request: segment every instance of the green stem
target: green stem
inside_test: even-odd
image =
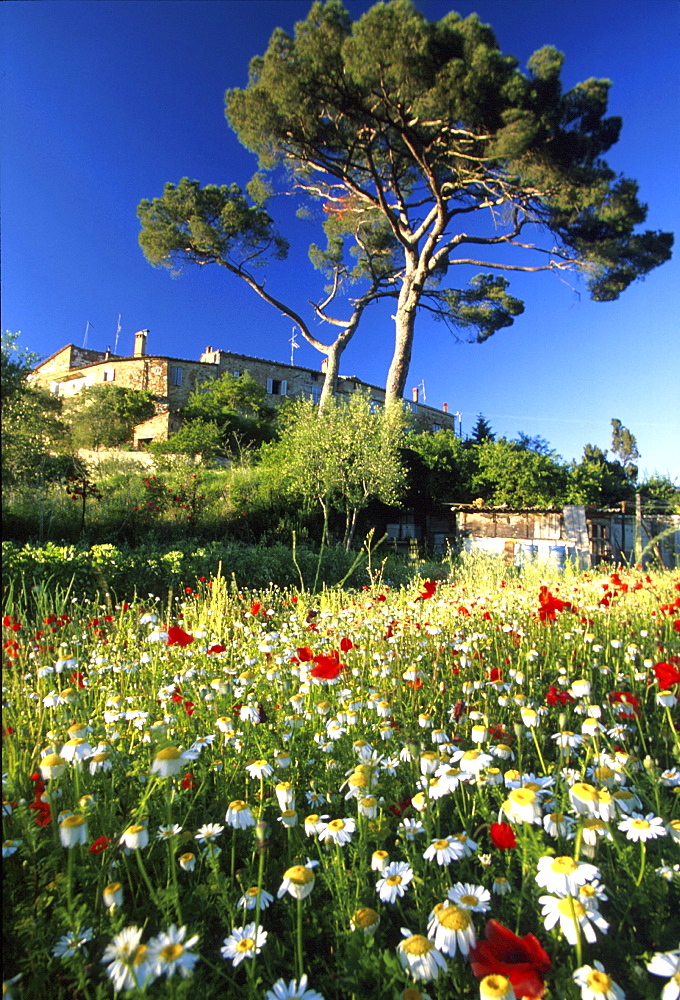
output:
[[[646,858],[646,846],[644,841],[640,841],[641,855],[641,859],[639,873],[635,883],[638,888],[641,884],[645,870]]]
[[[302,910],[302,899],[298,897],[296,901],[297,909],[296,947],[297,978],[300,979],[302,977],[304,969],[303,962],[303,933]]]
[[[542,769],[542,772],[544,776],[548,774],[541,750],[539,744],[536,732],[536,727],[532,726],[531,730],[534,742],[540,761]]]

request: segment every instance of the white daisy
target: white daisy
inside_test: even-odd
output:
[[[344,845],[351,842],[351,834],[355,832],[356,826],[355,821],[349,817],[344,819],[335,819],[328,822],[318,834],[319,841],[331,841],[338,845]]]
[[[381,901],[393,904],[397,898],[403,897],[414,876],[414,872],[406,862],[392,862],[383,869],[383,876],[375,885]]]
[[[142,987],[149,984],[155,976],[147,961],[148,948],[141,944],[142,929],[133,926],[124,929],[116,935],[105,949],[101,961],[108,966],[106,970],[116,992]]]
[[[254,921],[241,928],[235,928],[229,937],[224,940],[221,953],[224,958],[232,960],[232,966],[235,967],[246,958],[252,959],[259,953],[266,943],[267,933],[260,926],[256,926]]]
[[[441,866],[447,865],[454,861],[460,860],[464,855],[464,849],[460,841],[451,836],[433,841],[423,854],[423,858],[428,861],[436,860],[437,864]]]
[[[93,928],[91,927],[82,931],[70,932],[60,938],[52,949],[52,953],[55,957],[66,958],[71,958],[84,948],[85,945],[91,940],[93,933]]]
[[[454,957],[459,950],[462,955],[467,956],[471,947],[476,945],[476,935],[469,909],[464,908],[447,901],[436,904],[430,915],[427,929],[428,937],[433,940],[436,948],[450,957]]]
[[[308,977],[305,973],[299,981],[292,980],[286,985],[285,980],[280,979],[276,982],[271,990],[267,990],[265,996],[267,1000],[324,1000],[323,996],[316,991],[307,988]]]
[[[146,960],[155,974],[159,976],[165,974],[170,979],[177,971],[184,979],[192,975],[194,966],[200,957],[188,949],[198,941],[198,935],[194,935],[185,941],[187,926],[179,928],[172,924],[167,932],[163,932],[148,942]]]
[[[287,892],[296,899],[304,899],[310,894],[314,886],[315,876],[313,868],[319,863],[317,861],[308,861],[306,865],[296,865],[291,867],[285,871],[282,883],[277,893],[277,898],[281,898]]]
[[[573,974],[573,979],[581,988],[581,1000],[624,1000],[626,994],[611,978],[605,971],[604,966],[596,960],[593,967],[586,965],[579,968]]]
[[[644,843],[648,840],[667,835],[667,833],[662,819],[650,813],[643,817],[641,814],[633,813],[632,815],[619,823],[618,828],[626,833],[627,839],[634,842],[640,842]]]
[[[667,977],[668,981],[661,992],[662,1000],[677,1000],[680,995],[680,949],[663,953],[656,953],[647,964],[647,970],[651,973],[658,976]]]
[[[491,908],[489,906],[491,898],[489,891],[481,886],[458,882],[448,890],[447,896],[449,900],[461,908],[477,912],[486,912]]]
[[[595,926],[601,933],[606,934],[610,924],[605,920],[594,906],[587,905],[572,896],[560,898],[545,895],[539,897],[545,929],[550,930],[559,924],[560,929],[571,946],[575,946],[578,940],[577,925],[585,939],[591,944],[596,941]]]
[[[427,981],[436,980],[441,970],[446,971],[447,966],[444,958],[436,948],[434,942],[422,935],[416,934],[405,928],[400,928],[405,940],[400,942],[397,949],[400,963],[416,981]]]
[[[250,808],[244,800],[234,800],[229,803],[225,819],[226,823],[235,829],[245,829],[255,825],[255,819]]]
[[[223,833],[225,828],[221,824],[213,823],[205,824],[198,829],[195,835],[195,840],[199,842],[208,841],[212,842]]]
[[[535,877],[538,885],[552,893],[560,895],[577,895],[580,886],[600,877],[600,871],[596,866],[584,863],[578,863],[568,856],[556,857],[545,856],[540,858],[538,862],[538,871]]]
[[[256,909],[259,900],[260,909],[263,910],[267,908],[273,900],[273,896],[260,887],[259,891],[257,886],[251,886],[240,898],[237,905],[245,907],[248,910]]]

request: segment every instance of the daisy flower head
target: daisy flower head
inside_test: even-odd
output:
[[[159,841],[168,841],[182,833],[182,827],[178,824],[161,825],[157,831],[156,838]]]
[[[576,970],[573,974],[574,982],[581,987],[581,1000],[624,1000],[626,994],[611,978],[605,971],[604,966],[596,960],[593,966],[585,965]]]
[[[322,816],[318,814],[314,813],[307,816],[304,821],[305,836],[314,836],[319,834],[324,829],[326,821],[329,819],[328,815]]]
[[[225,818],[225,822],[234,829],[245,829],[255,825],[255,819],[249,806],[244,800],[233,800],[229,804]]]
[[[44,781],[53,780],[61,776],[66,768],[67,761],[57,753],[47,753],[38,764],[38,768]]]
[[[185,759],[179,749],[173,746],[168,746],[159,751],[154,758],[151,767],[151,773],[157,774],[162,778],[173,777],[179,774],[182,768]]]
[[[148,845],[149,839],[148,828],[142,824],[131,824],[120,837],[120,841],[128,850],[143,849]]]
[[[229,937],[224,940],[221,953],[224,958],[232,960],[232,967],[236,967],[246,958],[252,959],[259,953],[266,943],[268,934],[260,926],[256,926],[254,921],[241,928],[235,928]]]
[[[181,868],[186,871],[192,871],[195,869],[196,861],[196,856],[191,852],[186,852],[177,859]]]
[[[574,818],[561,812],[546,813],[543,817],[543,827],[546,833],[551,837],[555,839],[561,837],[568,840],[575,839],[575,834],[574,830],[575,824]]]
[[[141,944],[142,929],[132,926],[123,929],[112,940],[105,949],[101,960],[103,964],[108,966],[106,971],[116,992],[142,987],[149,984],[155,976],[147,961],[148,950],[146,945]]]
[[[595,927],[602,933],[606,934],[610,924],[603,918],[592,902],[588,905],[569,895],[561,898],[545,895],[539,897],[546,930],[550,930],[558,925],[566,940],[573,946],[577,945],[578,936],[577,925],[584,938],[591,944],[596,941]]]
[[[454,957],[458,951],[465,956],[469,955],[470,948],[476,945],[476,936],[470,911],[448,901],[436,904],[430,916],[427,929],[428,937],[433,940],[436,948],[450,957]]]
[[[596,866],[585,863],[578,863],[568,856],[556,857],[547,856],[539,858],[536,881],[539,886],[548,890],[548,892],[560,895],[577,895],[579,889],[584,883],[599,879],[600,871]]]
[[[287,986],[285,980],[280,979],[276,982],[271,990],[267,990],[265,996],[267,1000],[324,1000],[323,996],[315,990],[307,989],[308,978],[305,973],[299,981],[291,980]]]
[[[680,995],[680,949],[663,953],[656,953],[647,964],[647,970],[654,975],[669,979],[662,991],[662,1000],[677,1000]]]
[[[72,958],[80,951],[84,949],[85,945],[92,939],[93,932],[93,928],[91,927],[81,931],[69,932],[58,940],[52,949],[52,954],[56,957],[64,959]]]
[[[371,859],[371,870],[383,872],[389,863],[389,852],[380,849],[373,852]]]
[[[221,824],[213,823],[205,824],[198,829],[195,835],[195,840],[199,842],[207,841],[212,842],[223,833],[225,828]]]
[[[399,961],[402,966],[415,981],[431,981],[437,979],[440,971],[446,971],[446,961],[442,955],[436,948],[433,941],[420,934],[413,934],[407,928],[400,928],[404,938],[397,947]]]
[[[66,848],[71,848],[78,845],[87,843],[87,830],[86,817],[82,814],[71,814],[62,819],[59,825],[59,833],[62,846]]]
[[[498,974],[491,974],[484,977],[479,984],[479,991],[480,1000],[515,1000],[515,993],[511,981],[505,976]]]
[[[262,779],[271,776],[274,772],[273,766],[265,760],[259,759],[249,762],[246,766],[246,770],[252,779]]]
[[[319,841],[329,841],[341,846],[351,842],[351,834],[355,832],[356,826],[355,821],[350,818],[330,820],[318,834]]]
[[[408,841],[413,841],[417,835],[425,833],[425,828],[421,820],[417,819],[406,818],[399,823],[398,830],[400,836],[404,836]]]
[[[536,792],[524,787],[512,789],[502,806],[502,810],[510,823],[518,823],[541,824],[542,820],[540,800]]]
[[[102,891],[102,897],[105,907],[109,910],[112,906],[121,907],[123,900],[123,888],[121,882],[111,882]]]
[[[311,893],[314,886],[315,876],[313,868],[319,863],[314,861],[308,861],[307,865],[296,865],[289,868],[285,871],[282,883],[277,893],[277,898],[281,898],[287,892],[296,899],[304,899]]]
[[[380,922],[380,918],[377,912],[373,909],[369,907],[361,907],[355,911],[350,921],[353,930],[362,930],[364,934],[371,935],[375,933]]]
[[[260,910],[266,909],[273,900],[273,896],[258,886],[252,886],[241,896],[238,902],[238,906],[242,906],[249,910],[256,909],[259,901]]]
[[[383,877],[376,882],[376,890],[381,901],[393,904],[397,898],[403,897],[414,876],[412,868],[405,862],[392,862],[384,868],[382,873]]]
[[[452,837],[438,839],[433,841],[423,854],[423,858],[428,861],[434,861],[441,866],[447,865],[454,861],[457,861],[464,856],[464,850],[459,840]]]
[[[179,928],[172,924],[167,932],[163,932],[149,942],[147,948],[146,961],[157,977],[163,974],[170,978],[177,972],[185,979],[192,975],[194,966],[199,960],[199,956],[189,950],[198,940],[198,935],[194,935],[185,941],[187,926]]]
[[[449,900],[461,908],[476,912],[486,912],[491,908],[489,906],[491,898],[489,891],[481,886],[458,882],[448,890],[447,896]]]
[[[506,877],[501,876],[497,876],[492,883],[492,892],[496,895],[506,895],[512,893],[512,886]]]
[[[631,816],[625,819],[618,824],[618,828],[626,833],[627,839],[634,842],[644,842],[668,835],[663,820],[651,813],[644,816],[634,812]]]

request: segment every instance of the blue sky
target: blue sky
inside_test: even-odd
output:
[[[192,269],[176,280],[147,264],[138,245],[137,203],[161,195],[164,183],[187,176],[205,183],[246,183],[256,168],[254,157],[241,147],[223,117],[225,89],[246,84],[249,58],[263,53],[275,26],[291,31],[310,9],[307,0],[43,0],[0,3],[3,328],[22,332],[21,344],[46,356],[70,341],[82,346],[88,322],[87,347],[114,347],[119,313],[123,318],[117,353],[131,353],[134,331],[149,328],[149,352],[196,359],[206,345],[289,362],[291,324],[220,268]],[[593,303],[573,278],[545,275],[512,277],[511,291],[525,301],[525,313],[483,345],[458,345],[444,327],[420,318],[408,385],[424,385],[428,404],[462,412],[463,432],[468,434],[481,411],[497,433],[512,437],[521,431],[546,438],[566,460],[579,457],[586,442],[610,447],[612,416],[621,420],[637,436],[642,471],[680,478],[680,342],[678,316],[680,249],[673,260],[627,290],[616,303]],[[624,117],[622,136],[606,157],[615,170],[640,182],[640,198],[650,206],[645,228],[679,230],[680,204],[677,165],[680,160],[680,6],[673,0],[419,0],[418,7],[433,21],[453,8],[465,16],[474,11],[494,28],[501,49],[525,63],[535,49],[551,43],[567,54],[562,77],[566,88],[592,76],[612,79],[609,113]],[[294,220],[289,204],[272,203],[270,211],[287,226],[296,249],[289,262],[272,268],[267,287],[299,304],[320,297],[319,275],[307,264],[306,246],[320,235],[310,224]],[[389,316],[376,307],[344,355],[341,372],[383,385],[393,348]],[[319,356],[299,338],[295,363],[318,368]],[[372,4],[351,0],[345,4],[355,19]]]

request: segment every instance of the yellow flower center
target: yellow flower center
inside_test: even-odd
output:
[[[386,878],[386,884],[393,886],[399,885],[402,881],[402,877],[398,875],[393,875]]]
[[[537,792],[541,790],[541,786],[535,782],[525,782],[522,787],[527,790]]]
[[[433,845],[435,849],[439,851],[444,850],[450,846],[448,840],[444,839],[436,840]]]
[[[288,880],[295,885],[305,885],[314,880],[314,874],[313,870],[305,866],[297,865],[288,869],[284,874],[284,879]]]
[[[172,943],[161,949],[160,956],[164,962],[169,962],[167,963],[175,962],[180,957],[184,950],[183,945],[179,943]]]
[[[334,831],[341,831],[345,826],[345,822],[341,819],[336,819],[328,822],[328,829]]]
[[[552,863],[551,866],[552,871],[558,874],[571,874],[578,869],[578,865],[570,856],[557,857]]]
[[[469,750],[463,754],[463,758],[461,759],[468,760],[476,760],[480,755],[480,751],[473,750]]]
[[[594,769],[593,775],[596,780],[605,781],[610,780],[615,777],[616,772],[610,768],[605,766],[601,766]]]
[[[68,816],[61,822],[61,826],[68,829],[73,829],[82,826],[85,821],[85,817],[82,815],[73,814],[73,815]]]
[[[254,939],[250,938],[244,938],[236,943],[236,951],[239,952],[244,953],[252,950],[255,945]]]
[[[637,829],[650,829],[650,823],[645,819],[634,819],[631,824],[631,826]]]
[[[133,824],[127,828],[126,833],[131,835],[135,835],[139,833],[145,829],[143,825]]]
[[[480,997],[483,1000],[499,1000],[508,994],[510,986],[510,982],[505,976],[493,974],[483,978],[480,983]]]
[[[353,917],[354,924],[364,929],[371,927],[378,921],[378,914],[373,908],[363,907],[356,911]]]
[[[137,945],[137,947],[133,955],[132,960],[132,964],[138,966],[144,963],[148,949],[148,946],[144,944]]]
[[[178,759],[181,757],[181,753],[179,749],[173,746],[169,746],[158,752],[155,759],[162,761],[173,761]]]
[[[121,883],[117,882],[113,882],[106,886],[103,892],[109,894],[113,894],[117,892],[121,889]]]
[[[596,890],[591,884],[585,884],[579,888],[579,895],[586,898],[592,898],[596,896]]]
[[[611,987],[612,982],[611,977],[607,974],[598,970],[592,969],[587,976],[587,985],[592,992],[603,995],[607,994]]]
[[[584,801],[595,801],[598,796],[597,790],[590,784],[582,782],[577,782],[572,787],[572,792],[574,796]]]
[[[53,767],[61,765],[67,762],[59,755],[55,753],[51,753],[43,757],[41,763],[44,766],[49,767]]]
[[[560,900],[558,904],[558,909],[561,914],[565,916],[570,917],[576,921],[577,920],[585,915],[586,911],[584,906],[577,900],[574,897],[568,896],[565,898]]]
[[[478,897],[470,894],[465,894],[460,897],[459,902],[468,906],[476,906],[479,902]]]
[[[440,924],[448,930],[454,931],[465,930],[470,926],[471,920],[468,912],[454,905],[443,907],[443,908],[437,912],[437,918]]]
[[[414,956],[422,956],[427,954],[433,949],[434,944],[422,935],[415,934],[405,939],[401,942],[401,948],[408,954]]]
[[[525,788],[519,788],[511,791],[508,797],[511,802],[519,806],[527,806],[533,804],[536,798],[535,794],[531,789]]]
[[[389,853],[384,850],[377,850],[373,852],[373,857],[378,860],[385,860],[389,857]]]
[[[247,808],[247,803],[243,800],[234,800],[229,803],[229,809],[236,811],[241,811]]]
[[[420,990],[413,987],[409,987],[403,992],[402,996],[403,1000],[422,1000],[423,996]]]

